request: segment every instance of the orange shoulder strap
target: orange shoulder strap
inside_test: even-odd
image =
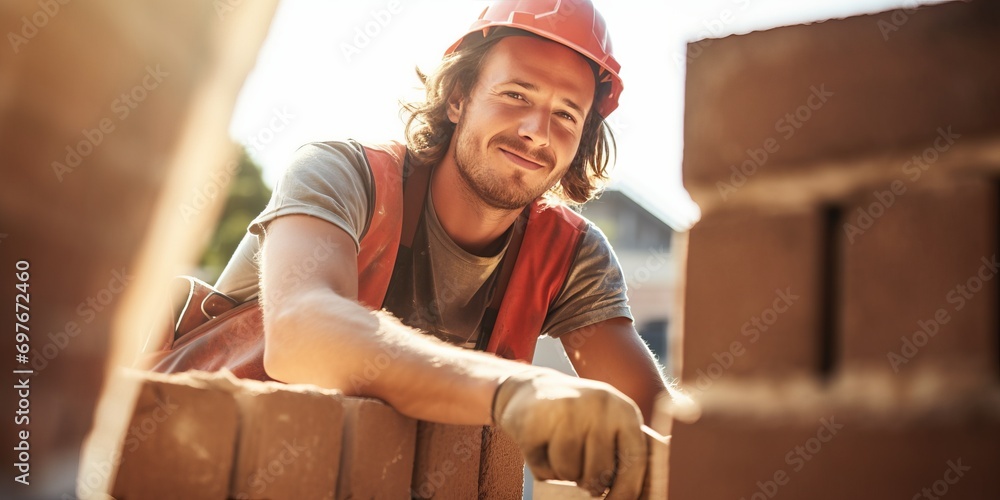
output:
[[[358,255],[359,289],[359,302],[374,310],[381,308],[389,284],[399,245],[403,218],[403,169],[406,152],[405,145],[397,142],[381,145],[365,146],[364,151],[373,179],[373,195],[369,205],[370,221],[360,240],[360,250]]]
[[[505,293],[497,315],[496,323],[488,341],[487,350],[505,358],[531,362],[536,342],[546,318],[549,308],[564,285],[571,265],[587,228],[587,222],[583,217],[564,206],[547,206],[537,201],[531,206],[524,238]]]

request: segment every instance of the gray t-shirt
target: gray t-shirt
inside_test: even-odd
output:
[[[268,205],[250,224],[246,235],[216,284],[220,290],[242,301],[258,294],[258,258],[266,227],[273,220],[284,215],[299,214],[314,216],[337,226],[353,238],[357,248],[369,221],[369,202],[373,181],[361,147],[353,142],[309,143],[298,150],[292,163],[278,182]],[[495,255],[484,257],[468,253],[451,240],[440,224],[428,192],[422,228],[413,240],[412,289],[393,289],[387,295],[385,307],[408,325],[427,331],[449,342],[466,347],[475,346],[484,312],[490,300],[495,276],[506,246]],[[593,223],[589,225],[572,263],[567,280],[548,312],[541,332],[555,338],[577,329],[615,317],[632,318],[627,301],[625,280],[616,256],[603,233]],[[337,265],[318,260],[304,265]]]

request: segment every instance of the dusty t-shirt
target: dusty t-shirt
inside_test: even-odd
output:
[[[370,218],[369,205],[373,181],[361,147],[355,142],[310,143],[298,150],[292,163],[278,182],[268,205],[251,223],[245,236],[216,285],[220,290],[240,300],[249,299],[258,293],[258,256],[269,223],[278,217],[294,214],[311,215],[335,225],[352,237],[358,249]],[[414,240],[411,287],[394,287],[387,295],[384,307],[410,326],[424,330],[452,343],[467,347],[475,346],[485,310],[490,301],[494,282],[506,245],[495,256],[478,256],[466,252],[450,238],[441,226],[428,193],[423,220]],[[572,263],[566,282],[550,307],[541,333],[556,337],[580,328],[616,317],[632,318],[627,301],[625,281],[618,261],[604,234],[590,223]],[[337,265],[334,263],[316,262],[309,265]]]

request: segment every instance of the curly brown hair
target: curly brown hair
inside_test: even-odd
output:
[[[418,77],[425,87],[426,96],[424,101],[403,103],[403,113],[410,115],[406,120],[406,136],[411,160],[417,165],[436,165],[443,160],[448,150],[455,127],[447,115],[449,97],[456,88],[466,97],[478,79],[486,56],[499,40],[507,36],[538,36],[525,31],[508,28],[493,29],[486,37],[476,34],[468,35],[455,52],[446,56],[433,74],[426,75],[417,68]],[[609,163],[615,152],[615,139],[603,117],[596,110],[597,104],[610,89],[608,85],[600,83],[599,65],[587,59],[594,71],[596,81],[594,103],[585,120],[580,143],[575,156],[566,174],[549,192],[566,203],[582,204],[596,196],[603,188],[609,176]]]

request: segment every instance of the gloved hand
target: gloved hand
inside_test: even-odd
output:
[[[641,429],[643,420],[640,410],[632,400],[608,384],[564,375],[554,371],[538,369],[524,372],[510,376],[498,386],[493,405],[493,419],[495,424],[512,436],[519,446],[534,476],[540,480],[556,479],[575,482],[594,496],[600,496],[610,487],[607,499],[637,499],[642,489],[647,463],[647,440]]]

